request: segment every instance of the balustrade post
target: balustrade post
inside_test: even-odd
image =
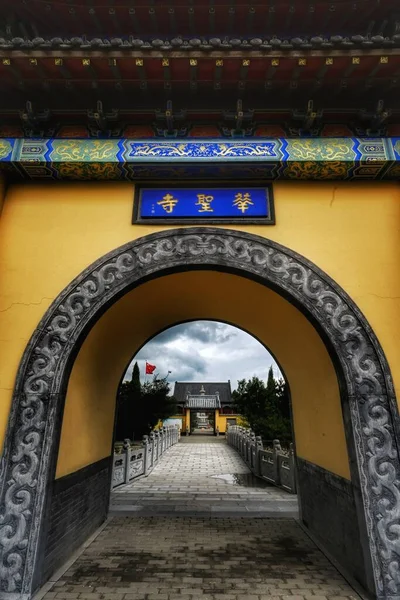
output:
[[[255,463],[254,467],[255,473],[258,476],[262,475],[261,474],[260,461],[260,453],[263,449],[263,444],[261,436],[256,436],[255,439]]]
[[[124,439],[123,447],[125,454],[125,462],[124,479],[124,483],[128,483],[129,481],[129,470],[131,454],[131,446],[130,441],[127,437],[127,439]]]
[[[164,444],[164,452],[168,447],[167,430],[166,426],[163,426],[163,430]]]
[[[275,477],[275,481],[276,485],[281,485],[281,482],[279,466],[278,455],[282,450],[279,439],[275,439],[274,441],[273,439],[273,457],[274,465]]]
[[[150,467],[151,469],[154,465],[154,459],[155,441],[155,435],[153,431],[150,434],[150,439],[151,457],[151,462]]]
[[[154,432],[155,438],[155,453],[153,459],[156,463],[158,461],[160,454],[159,450],[160,444],[160,435],[158,430]]]
[[[253,434],[252,430],[250,430],[247,432],[246,441],[246,461],[247,465],[251,467],[251,437]]]
[[[144,454],[144,475],[147,475],[149,468],[149,459],[148,452],[149,442],[149,438],[146,434],[145,436],[144,434],[142,443]]]
[[[249,446],[250,452],[250,467],[253,472],[255,468],[255,462],[256,442],[256,437],[254,431],[252,431],[250,438],[250,442]]]

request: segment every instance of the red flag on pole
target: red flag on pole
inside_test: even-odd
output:
[[[148,374],[153,374],[154,370],[156,369],[156,366],[154,365],[152,365],[146,361],[146,366],[145,373]]]

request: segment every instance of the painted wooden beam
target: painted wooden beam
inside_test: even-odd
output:
[[[271,180],[275,179],[302,180],[398,180],[400,176],[400,138],[350,138],[259,138],[219,140],[213,139],[196,140],[178,139],[155,140],[109,139],[24,139],[0,138],[0,169],[5,170],[10,178],[29,179],[70,179],[74,180],[119,179],[127,180],[196,178],[207,179],[234,179]]]

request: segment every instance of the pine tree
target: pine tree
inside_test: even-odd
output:
[[[141,389],[140,376],[140,372],[137,361],[135,362],[132,373],[131,384],[131,390],[133,397],[140,397]]]
[[[141,393],[140,372],[137,361],[135,362],[132,374],[131,383],[130,381],[129,397],[127,405],[127,429],[132,434],[128,437],[131,439],[134,439],[135,433],[134,431],[135,427],[135,415],[137,408],[141,402]]]
[[[271,397],[275,395],[276,391],[276,382],[274,377],[272,365],[271,365],[268,372],[267,385],[266,389],[267,391],[267,395],[268,393]]]

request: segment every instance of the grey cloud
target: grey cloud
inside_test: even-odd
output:
[[[236,330],[222,323],[206,321],[198,321],[182,325],[181,335],[193,340],[197,340],[204,343],[214,343],[226,341],[236,336]]]
[[[125,375],[125,379],[130,378],[134,362],[137,360],[143,378],[146,360],[156,365],[156,372],[163,377],[171,370],[169,378],[171,382],[178,381],[192,381],[197,380],[222,381],[231,380],[232,387],[235,388],[238,380],[256,375],[266,380],[270,365],[272,364],[276,375],[279,376],[279,369],[271,356],[263,346],[254,338],[248,334],[232,326],[217,322],[203,321],[197,321],[175,326],[163,332],[148,342],[139,352],[134,359]]]
[[[205,321],[195,321],[174,326],[162,332],[148,342],[148,347],[157,347],[178,339],[184,339],[206,343],[213,343],[226,341],[236,335],[234,327],[227,331],[227,327],[224,323]]]
[[[188,352],[180,349],[166,346],[166,343],[160,343],[149,343],[145,345],[135,357],[133,362],[137,360],[142,374],[144,374],[146,360],[156,366],[156,371],[162,378],[171,370],[171,377],[175,380],[193,379],[197,376],[204,377],[207,369],[207,361],[201,357],[197,350]],[[128,370],[126,378],[131,378],[132,364]],[[169,341],[177,338],[171,337]]]

